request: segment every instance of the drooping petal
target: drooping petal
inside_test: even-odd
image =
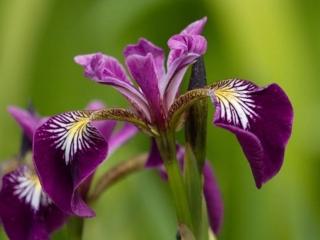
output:
[[[223,203],[220,191],[216,180],[212,169],[209,162],[207,160],[204,165],[203,171],[204,181],[203,190],[206,203],[208,216],[210,225],[214,233],[217,234],[219,233],[222,224],[223,216]]]
[[[136,110],[142,114],[146,118],[150,121],[150,116],[148,108],[148,104],[143,95],[131,82],[127,76],[122,66],[115,58],[99,53],[94,54],[80,55],[75,57],[75,62],[84,67],[84,72],[85,76],[99,83],[104,84],[110,85],[114,87],[122,94],[127,98]]]
[[[41,119],[35,114],[30,112],[30,111],[19,108],[14,106],[10,106],[8,109],[9,112],[12,116],[17,122],[20,126],[30,141],[32,141],[33,137],[33,135],[37,126],[39,125]]]
[[[94,212],[86,205],[78,191],[81,184],[91,175],[107,156],[108,146],[104,138],[96,128],[90,123],[90,112],[86,111],[74,111],[65,113],[49,118],[49,120],[37,129],[34,138],[34,147],[33,145],[34,160],[40,180],[45,191],[60,209],[68,213],[84,217],[94,216]]]
[[[167,107],[169,108],[173,102],[177,94],[184,75],[186,71],[188,66],[194,63],[196,59],[203,55],[206,51],[207,47],[207,41],[203,36],[199,35],[183,35],[179,34],[181,35],[176,35],[170,38],[168,42],[170,49],[167,66],[168,70],[165,82],[161,89],[161,92],[166,102]]]
[[[212,99],[216,107],[214,122],[217,126],[227,129],[236,135],[249,162],[255,179],[256,185],[259,188],[279,171],[282,165],[284,156],[285,148],[291,133],[293,118],[293,110],[290,101],[282,89],[277,84],[272,84],[264,88],[261,88],[248,81],[234,79],[220,82],[213,86],[213,90]]]
[[[129,45],[125,48],[124,53],[124,54],[126,58],[133,55],[146,56],[149,54],[153,55],[152,56],[154,71],[156,74],[158,79],[162,78],[164,74],[164,54],[162,49],[146,39],[143,38],[139,39],[139,40],[137,44]]]
[[[198,35],[200,35],[202,32],[205,25],[207,21],[207,17],[203,17],[203,18],[196,21],[188,25],[186,28],[181,31],[181,34]]]
[[[133,137],[138,131],[138,128],[133,125],[129,123],[125,123],[121,129],[113,134],[108,142],[109,144],[109,155],[110,155],[122,145],[127,141]]]
[[[126,58],[126,63],[130,71],[132,76],[136,81],[140,87],[145,96],[148,101],[150,107],[150,111],[153,119],[159,122],[163,122],[163,118],[164,118],[161,104],[162,102],[160,98],[160,94],[159,90],[158,85],[159,80],[157,74],[153,56],[150,52],[145,56],[136,54],[128,55]]]
[[[5,230],[9,238],[13,240],[18,240],[25,239],[29,240],[48,239],[51,233],[63,225],[67,217],[68,216],[58,209],[42,190],[41,186],[37,177],[27,166],[22,166],[13,172],[6,174],[3,179],[3,187],[0,192],[0,217]]]

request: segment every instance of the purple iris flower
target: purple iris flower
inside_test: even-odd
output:
[[[83,67],[85,76],[99,83],[112,86],[122,94],[132,105],[132,109],[114,108],[68,112],[50,118],[47,122],[37,129],[34,139],[34,158],[41,182],[45,190],[55,203],[65,211],[82,216],[93,216],[92,212],[81,199],[77,190],[82,182],[90,176],[106,156],[112,138],[101,125],[108,124],[108,120],[126,121],[133,124],[156,139],[161,140],[178,129],[184,121],[186,110],[196,102],[209,97],[215,107],[215,111],[213,123],[235,134],[250,164],[258,189],[279,171],[282,164],[286,145],[291,134],[293,115],[293,111],[290,101],[284,92],[276,83],[262,88],[249,81],[238,79],[230,79],[189,91],[180,96],[180,85],[187,70],[197,59],[205,54],[207,47],[207,41],[201,34],[207,19],[203,18],[189,25],[178,34],[174,35],[168,40],[169,52],[166,64],[163,50],[146,39],[140,39],[137,44],[129,45],[124,50],[125,61],[130,77],[117,59],[100,53],[88,54],[75,57],[75,61]],[[204,176],[213,179],[208,167],[204,168]],[[214,198],[215,195],[208,192],[207,198]],[[208,207],[209,211],[213,211],[214,207]],[[131,79],[135,79],[135,85]]]
[[[9,238],[13,240],[20,240],[25,239],[29,240],[44,239],[49,239],[50,234],[62,226],[67,218],[67,215],[58,208],[43,190],[36,172],[33,166],[31,159],[29,159],[30,161],[25,163],[21,162],[16,168],[4,175],[2,179],[2,187],[0,193],[0,219]],[[32,142],[33,133],[38,125],[41,121],[39,117],[27,111],[14,107],[10,107],[9,111],[19,124],[21,127],[28,141]]]
[[[203,193],[206,204],[207,209],[207,213],[209,220],[210,226],[212,230],[215,234],[218,234],[221,228],[222,223],[223,219],[223,203],[221,194],[215,177],[214,172],[209,161],[206,161],[204,165],[202,170],[203,178]],[[158,148],[154,140],[146,163],[146,168],[155,168],[159,170],[160,175],[163,179],[167,180],[167,174]],[[183,173],[184,165],[185,152],[184,148],[177,144],[177,159],[179,162],[180,167]]]
[[[257,187],[259,188],[279,171],[283,162],[285,147],[291,134],[293,117],[293,110],[290,102],[284,91],[276,84],[272,84],[266,87],[260,87],[249,81],[238,79],[228,79],[202,88],[191,90],[179,96],[179,89],[184,75],[188,67],[206,52],[207,42],[201,34],[207,19],[203,18],[191,24],[178,34],[171,37],[167,42],[170,49],[165,71],[163,50],[146,39],[140,39],[137,44],[127,46],[124,51],[126,63],[131,76],[139,86],[135,86],[126,73],[123,66],[113,57],[99,53],[77,56],[74,60],[83,67],[85,76],[99,83],[112,86],[125,96],[132,105],[133,110],[114,108],[93,112],[90,117],[92,120],[111,119],[129,121],[156,138],[167,129],[176,129],[184,119],[184,112],[194,103],[209,96],[215,108],[214,124],[235,134],[251,167]]]
[[[91,123],[89,117],[92,111],[105,108],[102,103],[92,103],[86,108],[89,110],[81,111],[69,112],[51,117],[43,124],[38,128],[34,136],[34,145],[33,149],[34,157],[34,162],[42,185],[45,191],[56,205],[66,213],[76,215],[82,217],[93,217],[95,214],[91,208],[85,203],[87,192],[94,173],[97,168],[107,157],[111,153],[134,135],[137,131],[136,127],[128,123],[123,125],[120,130],[115,131],[116,121],[103,121]]]

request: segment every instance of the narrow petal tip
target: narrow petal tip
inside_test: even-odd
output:
[[[207,17],[206,16],[190,24],[183,30],[182,30],[181,34],[199,35],[201,34],[207,21]]]

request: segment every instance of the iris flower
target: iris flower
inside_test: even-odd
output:
[[[183,192],[181,177],[175,178],[176,182],[170,180],[170,176],[177,173],[178,166],[174,166],[169,173],[167,165],[176,164],[175,133],[182,125],[185,119],[184,113],[191,106],[201,100],[210,98],[215,108],[213,122],[216,126],[226,129],[236,136],[250,165],[258,189],[278,172],[283,162],[285,148],[291,133],[293,114],[291,103],[283,90],[275,83],[262,88],[248,80],[234,79],[225,80],[180,94],[180,86],[188,67],[205,54],[207,47],[207,41],[201,34],[207,19],[203,18],[190,24],[179,33],[174,35],[168,40],[169,54],[165,65],[164,50],[142,37],[136,44],[128,45],[124,50],[125,61],[129,74],[116,58],[100,53],[87,54],[75,57],[75,62],[82,66],[84,70],[84,75],[98,83],[111,86],[121,93],[131,105],[131,109],[117,108],[107,108],[94,111],[77,111],[65,113],[52,117],[36,131],[34,148],[35,160],[42,184],[51,198],[65,209],[80,215],[90,215],[91,213],[79,199],[79,197],[72,194],[84,178],[89,176],[106,155],[108,141],[94,125],[109,120],[125,121],[136,125],[139,129],[155,138],[168,172],[169,182],[175,184],[172,188]],[[180,220],[187,211],[187,203],[179,204],[177,200],[175,204],[180,210]],[[70,199],[78,199],[72,201],[71,206],[79,206],[70,208]],[[173,194],[177,197],[182,192]]]
[[[130,124],[124,124],[120,130],[115,131],[116,121],[104,121],[91,123],[88,118],[89,114],[94,110],[105,108],[100,102],[94,102],[87,107],[88,110],[82,111],[68,112],[64,114],[51,117],[40,126],[36,132],[34,138],[34,146],[33,150],[34,156],[34,160],[40,181],[45,191],[56,205],[65,212],[71,215],[76,215],[80,217],[92,217],[96,214],[85,202],[87,193],[91,180],[96,169],[106,158],[109,155],[137,132],[137,128]]]
[[[31,161],[26,163],[19,162],[18,166],[15,162],[15,168],[5,174],[2,179],[2,187],[0,193],[0,218],[7,234],[10,239],[15,240],[28,239],[26,240],[49,239],[49,235],[54,231],[63,225],[67,217],[51,200],[43,190],[36,172]],[[25,141],[32,142],[33,134],[41,119],[35,115],[27,111],[12,106],[9,111],[19,124],[22,129],[24,134],[26,137]]]
[[[113,57],[99,53],[77,56],[74,60],[83,67],[85,76],[99,83],[112,86],[125,96],[131,104],[133,109],[111,108],[93,112],[87,117],[88,121],[110,119],[128,121],[136,125],[156,138],[169,129],[175,130],[183,120],[183,114],[191,105],[200,100],[209,97],[215,107],[215,112],[213,122],[216,126],[223,128],[235,134],[250,164],[258,188],[278,172],[283,162],[285,147],[291,134],[293,115],[293,110],[290,102],[284,91],[275,83],[265,87],[260,87],[250,81],[238,79],[230,79],[221,81],[205,87],[189,91],[179,96],[179,89],[184,75],[188,67],[207,51],[207,41],[201,34],[207,19],[203,18],[190,24],[184,30],[168,39],[168,45],[170,50],[167,60],[167,73],[165,71],[163,50],[146,39],[140,39],[137,44],[127,46],[124,51],[125,60],[130,74],[138,86],[134,85],[126,73],[123,66]]]

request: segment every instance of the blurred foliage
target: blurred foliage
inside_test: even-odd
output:
[[[222,190],[225,203],[225,218],[220,240],[246,239],[317,240],[320,235],[320,147],[319,109],[320,69],[320,1],[308,0],[204,0],[200,1],[164,0],[83,0],[75,1],[53,0],[0,0],[0,157],[4,160],[17,152],[20,138],[20,130],[5,110],[9,104],[26,106],[31,99],[40,113],[46,115],[73,109],[83,108],[90,99],[102,99],[110,106],[126,106],[123,98],[109,87],[100,86],[84,78],[80,67],[73,63],[73,57],[78,54],[102,51],[123,60],[121,53],[126,44],[136,42],[139,37],[144,36],[167,50],[166,40],[190,22],[205,15],[209,20],[204,33],[210,44],[205,58],[209,83],[225,78],[236,77],[252,80],[263,86],[275,81],[285,89],[293,103],[295,111],[293,136],[289,143],[283,168],[277,176],[260,190],[256,189],[247,163],[235,138],[226,131],[208,125],[208,157],[213,163]],[[160,239],[173,239],[172,235],[175,231],[175,218],[168,189],[155,173],[146,171],[131,177],[110,189],[95,206],[97,217],[86,221],[84,239]],[[148,149],[149,140],[140,134],[136,140],[131,142],[112,157],[99,172],[115,163]],[[65,239],[62,231],[54,239]]]

